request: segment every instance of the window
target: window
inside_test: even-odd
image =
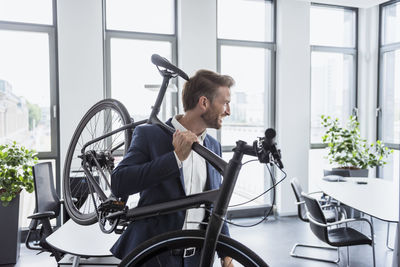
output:
[[[337,7],[333,7],[316,5],[312,5],[310,12],[310,32],[311,56],[311,144],[318,144],[322,143],[322,137],[324,130],[321,124],[321,115],[330,115],[328,116],[339,118],[341,122],[345,122],[355,109],[356,101],[356,80],[357,75],[356,70],[357,58],[356,35],[356,20],[357,14],[356,10]]]
[[[323,148],[326,146],[321,142],[324,129],[321,124],[321,115],[327,115],[339,119],[341,123],[346,123],[350,115],[357,115],[356,101],[357,89],[357,9],[334,6],[316,4],[312,4],[310,8],[310,28],[311,62],[311,81],[310,144],[311,150],[309,156],[309,163],[310,177],[315,178],[319,178],[323,175],[323,170],[331,167],[324,157],[327,153]],[[310,183],[310,189],[312,189],[312,183]]]
[[[155,101],[162,79],[157,70],[150,60],[152,54],[156,53],[174,63],[176,62],[175,4],[174,0],[128,1],[112,1],[106,0],[106,63],[107,75],[106,97],[112,97],[122,102],[127,108],[131,116],[136,121],[147,119],[151,111],[151,107]],[[159,117],[164,121],[174,113],[177,102],[177,94],[172,90],[168,90]]]
[[[39,157],[56,157],[56,120],[55,55],[55,28],[52,15],[52,1],[39,1],[33,4],[28,1],[10,1],[0,1],[0,56],[2,63],[0,67],[0,142],[14,140],[39,152]],[[23,9],[28,11],[22,12],[21,5],[26,5]],[[30,5],[31,9],[24,9]]]
[[[58,158],[57,151],[57,110],[56,65],[56,54],[55,49],[56,45],[56,25],[53,12],[55,8],[55,0],[40,0],[36,1],[22,0],[1,0],[0,5],[0,56],[1,60],[0,69],[0,143],[15,141],[37,151],[40,159],[56,162]],[[24,210],[21,218],[25,218],[33,212],[35,204],[34,194],[23,193]],[[28,221],[24,220],[22,226],[28,226]]]
[[[175,0],[117,1],[105,0],[105,6],[106,18],[105,22],[106,74],[106,88],[105,97],[117,99],[123,103],[132,118],[136,121],[147,119],[151,112],[151,108],[154,104],[163,79],[151,61],[151,55],[156,53],[176,65],[176,37]],[[158,116],[163,121],[177,113],[178,103],[178,95],[173,84],[177,81],[173,79],[167,91]],[[129,199],[128,203],[131,207],[136,206],[139,198],[137,194]]]
[[[274,5],[272,1],[217,0],[218,72],[230,75],[235,79],[236,85],[231,91],[231,115],[225,119],[219,135],[222,146],[224,159],[232,156],[231,150],[237,140],[240,139],[250,144],[258,137],[264,136],[265,129],[273,126],[274,111],[274,101],[273,97],[275,61]],[[258,195],[270,186],[269,174],[265,167],[256,163],[250,163],[243,167],[230,204],[238,204],[246,201]],[[251,206],[270,203],[270,193],[249,204]]]
[[[379,169],[379,175],[386,179],[399,179],[399,165],[400,131],[400,81],[399,77],[400,69],[400,1],[391,1],[380,6],[380,14],[381,26],[380,30],[379,67],[380,71],[379,76],[379,84],[377,116],[378,122],[378,138],[382,140],[389,147],[395,150],[393,157],[385,167]]]

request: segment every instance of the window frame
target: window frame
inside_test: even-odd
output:
[[[400,50],[400,42],[391,43],[383,45],[382,43],[383,25],[383,17],[382,15],[384,7],[392,5],[400,2],[400,0],[393,0],[379,5],[379,20],[378,53],[378,71],[377,88],[376,115],[376,132],[377,140],[382,140],[383,136],[383,126],[382,107],[385,103],[382,103],[383,97],[383,78],[383,58],[385,53]],[[391,149],[395,150],[400,151],[400,144],[392,143],[386,143],[385,141],[385,146]],[[383,177],[383,167],[377,166],[376,171],[377,177]]]
[[[400,0],[393,0],[379,5],[379,36],[378,41],[379,39],[378,46],[378,78],[377,91],[376,114],[376,119],[377,127],[376,131],[377,139],[381,140],[383,136],[383,120],[382,116],[381,107],[385,104],[381,102],[383,99],[382,95],[383,93],[382,87],[383,89],[383,82],[382,78],[383,76],[383,66],[382,68],[384,54],[388,52],[393,52],[400,49],[400,42],[391,43],[383,45],[382,43],[383,25],[383,17],[382,15],[384,7],[396,4],[396,3],[400,3]],[[385,141],[385,145],[391,149],[400,150],[400,144],[392,143],[386,143]],[[381,168],[378,168],[379,173],[381,172]]]
[[[6,21],[0,20],[0,30],[6,30],[19,32],[42,33],[47,33],[49,37],[49,75],[50,79],[49,83],[50,91],[50,111],[51,115],[50,118],[51,140],[50,151],[38,151],[38,159],[59,159],[58,150],[59,152],[59,146],[58,142],[59,138],[59,126],[58,117],[59,119],[58,108],[59,104],[58,97],[58,68],[57,37],[57,19],[56,0],[52,0],[53,10],[53,20],[52,25],[18,22]]]
[[[55,163],[54,169],[55,169],[55,185],[58,196],[62,196],[61,187],[61,173],[60,150],[60,142],[59,99],[59,84],[58,61],[58,39],[57,16],[57,0],[51,0],[52,4],[52,24],[45,24],[31,23],[8,21],[0,20],[0,30],[5,30],[25,32],[36,33],[47,33],[49,37],[49,71],[50,103],[50,122],[51,138],[50,151],[38,152],[37,156],[40,161],[54,161]],[[22,227],[21,240],[25,240],[26,235],[28,231],[28,227]],[[56,220],[56,224],[57,226],[61,225],[61,215]]]
[[[170,42],[172,50],[171,53],[172,57],[171,62],[172,64],[176,65],[178,61],[177,48],[177,33],[178,31],[177,26],[178,22],[177,17],[178,12],[177,7],[177,0],[174,0],[174,34],[166,34],[143,32],[116,30],[107,29],[106,20],[106,0],[102,1],[103,9],[103,38],[104,42],[103,47],[104,82],[103,80],[104,88],[104,93],[103,91],[104,98],[111,98],[111,39],[115,38],[132,40],[157,41]],[[179,96],[178,92],[176,92],[171,94],[172,100],[171,114],[175,115],[175,111],[179,112],[180,106],[179,108],[178,100]],[[169,82],[178,86],[177,81],[179,79],[174,79]]]
[[[311,62],[313,52],[341,53],[345,55],[350,55],[354,57],[354,79],[353,84],[354,86],[352,92],[353,106],[351,107],[352,115],[358,116],[358,69],[358,23],[359,25],[358,18],[359,20],[358,12],[358,8],[348,7],[343,6],[326,4],[316,3],[311,3],[311,7],[314,6],[329,8],[332,8],[348,10],[355,12],[355,29],[354,33],[355,37],[355,42],[354,47],[339,47],[335,46],[315,45],[310,45],[310,80],[312,77],[312,66]],[[327,147],[327,145],[323,143],[312,143],[310,137],[310,149],[322,149]],[[311,115],[310,117],[310,131],[311,129]],[[312,90],[310,82],[310,91]]]
[[[270,72],[266,74],[266,79],[270,77],[270,81],[264,91],[270,102],[266,103],[263,110],[268,112],[268,116],[264,116],[264,127],[270,127],[275,128],[276,122],[276,38],[277,20],[276,16],[277,12],[277,7],[276,0],[260,0],[258,1],[270,2],[272,5],[272,37],[272,41],[252,41],[246,40],[226,39],[218,38],[218,34],[216,37],[217,41],[217,71],[221,73],[221,47],[225,45],[229,46],[240,47],[263,48],[271,51],[271,57]],[[271,204],[262,204],[260,205],[248,206],[229,209],[228,214],[228,218],[237,218],[253,216],[265,216],[266,211],[271,208]],[[227,152],[232,152],[234,146],[225,145],[220,147],[222,148],[222,153]],[[217,132],[217,140],[221,143],[221,128]],[[269,179],[269,173],[264,169],[264,181]],[[218,16],[218,0],[216,2],[216,16]],[[274,196],[270,194],[271,203]],[[218,33],[218,17],[217,19],[217,35]]]

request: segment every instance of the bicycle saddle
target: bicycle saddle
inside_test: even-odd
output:
[[[175,66],[166,59],[157,54],[153,54],[151,57],[151,62],[157,66],[165,68],[177,74],[184,79],[188,81],[189,79],[188,75],[183,71],[177,67]]]

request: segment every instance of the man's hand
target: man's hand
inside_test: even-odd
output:
[[[234,267],[233,263],[233,259],[230,257],[224,257],[224,259],[221,259],[221,266],[224,267]]]
[[[175,152],[180,161],[184,161],[189,155],[191,151],[191,148],[193,143],[198,141],[197,137],[193,132],[189,131],[182,132],[178,130],[176,130],[176,131],[173,135],[173,139],[172,143],[175,149]]]

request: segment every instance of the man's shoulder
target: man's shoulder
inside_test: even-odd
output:
[[[159,139],[165,140],[165,138],[172,138],[172,135],[168,133],[159,126],[158,125],[150,124],[144,124],[136,127],[134,131],[134,135],[139,136],[146,136],[146,138],[151,137],[156,137]]]
[[[141,134],[148,134],[160,132],[164,131],[158,126],[153,124],[144,124],[136,127],[134,131]]]

